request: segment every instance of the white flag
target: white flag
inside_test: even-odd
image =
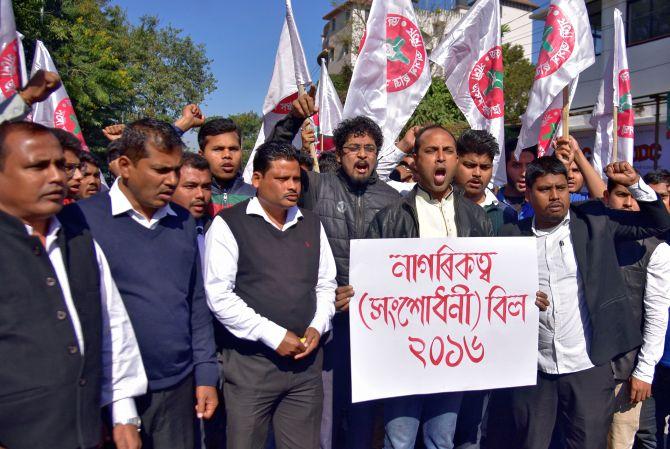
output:
[[[327,65],[323,59],[321,59],[321,74],[316,96],[316,105],[319,112],[312,117],[312,121],[316,129],[315,134],[317,138],[316,147],[319,153],[325,151],[332,151],[334,148],[333,136],[334,130],[338,125],[342,119],[342,105],[336,90],[328,73]]]
[[[505,164],[498,164],[504,152],[504,73],[500,26],[500,9],[499,0],[478,0],[458,23],[445,37],[431,54],[430,59],[444,69],[446,76],[446,84],[455,102],[468,121],[472,129],[489,131],[498,142],[500,152],[493,161],[494,182],[499,185],[506,183],[506,175]]]
[[[612,142],[613,130],[613,106],[618,106],[617,125],[618,146],[617,151],[617,160],[633,163],[634,131],[634,114],[629,73],[626,50],[625,33],[621,12],[614,8],[614,47],[606,62],[598,96],[591,118],[591,123],[596,129],[592,163],[596,171],[604,177],[603,168],[613,161],[613,146]]]
[[[549,9],[545,23],[541,48],[536,67],[536,73],[526,112],[521,116],[522,127],[516,151],[517,158],[521,150],[537,144],[539,135],[532,132],[527,128],[538,129],[563,89],[576,79],[581,72],[593,64],[595,60],[594,48],[587,11],[583,0],[552,0]]]
[[[84,149],[88,151],[80,126],[70,99],[63,84],[57,90],[50,94],[48,98],[44,101],[34,104],[32,108],[32,121],[48,127],[60,128],[73,134],[79,139]],[[31,70],[31,77],[40,69],[57,73],[56,67],[47,49],[41,41],[37,39],[33,64]]]
[[[3,99],[11,97],[21,85],[19,63],[19,40],[16,30],[14,17],[11,0],[0,0],[0,92]]]
[[[23,88],[28,83],[27,64],[23,44],[24,35],[17,31],[17,44],[19,63],[19,72],[20,86]]]
[[[368,117],[377,123],[383,130],[386,149],[391,149],[397,137],[425,94],[431,83],[431,75],[423,38],[413,8],[411,0],[373,0],[366,27],[366,33],[353,72],[343,112],[343,118],[350,118],[361,115]],[[380,151],[379,157],[385,155]]]
[[[244,169],[243,175],[245,182],[250,183],[253,172],[253,161],[256,148],[263,143],[272,132],[277,122],[285,117],[291,111],[292,103],[298,96],[298,85],[308,86],[312,82],[306,62],[304,53],[296,26],[293,18],[290,0],[286,0],[286,15],[280,38],[271,81],[263,106],[263,123],[253,150]],[[300,142],[299,134],[294,141],[294,146]]]

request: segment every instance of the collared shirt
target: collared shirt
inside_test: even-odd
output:
[[[157,210],[150,219],[146,218],[142,213],[134,209],[132,205],[126,196],[121,190],[119,186],[120,178],[117,178],[111,188],[109,193],[111,201],[111,205],[112,215],[115,216],[127,213],[135,221],[144,227],[152,230],[156,228],[161,219],[168,215],[176,215],[169,203]]]
[[[274,350],[281,344],[288,330],[255,312],[247,303],[234,292],[239,254],[239,248],[232,232],[222,217],[216,216],[206,235],[204,271],[208,305],[219,321],[236,337],[253,341],[259,341]],[[309,326],[314,328],[322,335],[331,328],[331,320],[335,311],[336,268],[334,258],[323,227],[321,225],[320,236],[320,256],[317,283],[315,287],[316,295],[316,312]],[[292,207],[288,210],[286,220],[283,226],[279,227],[272,222],[256,197],[249,201],[246,210],[247,215],[257,215],[276,228],[284,232],[297,224],[302,215],[298,207]]]
[[[440,237],[457,237],[457,230],[455,220],[455,211],[453,193],[453,187],[445,197],[440,200],[433,199],[429,193],[419,186],[416,197],[416,206],[419,224],[419,233],[421,238]]]
[[[666,330],[668,326],[668,310],[670,306],[670,246],[666,242],[659,244],[652,254],[647,267],[646,283],[643,306],[644,310],[643,343],[638,355],[637,364],[631,376],[648,383],[652,383],[656,364],[660,361],[663,354]]]
[[[539,290],[547,294],[550,304],[547,310],[539,313],[539,347],[538,370],[550,374],[562,374],[580,371],[593,367],[589,357],[591,334],[590,314],[584,296],[584,285],[579,271],[569,228],[570,216],[569,211],[564,220],[558,225],[550,229],[541,230],[536,228],[534,218],[532,230],[536,237],[539,281]],[[638,201],[654,202],[657,198],[654,191],[640,178],[636,184],[628,188],[634,198]]]
[[[500,202],[505,204],[514,210],[517,214],[517,219],[520,221],[526,218],[534,216],[534,211],[530,203],[522,197],[518,197],[522,200],[517,203],[512,203],[510,199],[506,198],[504,193],[506,186],[502,186],[498,191],[497,198]]]
[[[539,290],[547,294],[550,304],[547,310],[539,313],[539,347],[538,370],[551,374],[562,374],[576,372],[593,367],[588,354],[590,347],[591,331],[590,316],[583,292],[584,287],[578,267],[569,229],[570,213],[558,226],[545,230],[536,229],[534,219],[532,230],[536,237],[539,284]]]
[[[485,208],[485,207],[493,205],[494,206],[498,205],[500,202],[493,192],[488,188],[486,188],[485,191],[485,197],[483,202],[479,204],[480,206]]]
[[[109,265],[100,246],[94,241],[95,250],[100,276],[100,292],[102,304],[102,381],[101,406],[112,404],[112,417],[114,423],[125,423],[130,419],[138,416],[133,398],[146,393],[148,383],[134,331],[117,287],[112,277]],[[59,282],[71,322],[74,329],[81,354],[83,355],[85,346],[81,323],[75,307],[63,258],[57,242],[57,236],[62,224],[53,216],[45,238],[45,247]],[[33,236],[33,229],[26,224],[27,233]]]
[[[21,96],[17,92],[1,103],[0,104],[0,123],[12,121],[18,121],[22,120],[30,113],[31,109],[25,102]]]

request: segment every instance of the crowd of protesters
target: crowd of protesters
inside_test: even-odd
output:
[[[306,121],[315,111],[313,98],[303,94],[254,155],[251,184],[242,179],[242,132],[231,119],[206,119],[197,105],[187,105],[174,124],[148,118],[104,128],[109,144],[105,164],[86,152],[73,134],[23,120],[34,102],[43,101],[61,82],[54,73],[39,71],[23,90],[0,105],[0,367],[0,447],[10,449],[84,449],[100,447],[174,449],[302,449],[411,448],[444,449],[608,449],[668,447],[666,427],[670,408],[670,334],[667,327],[670,302],[670,173],[662,169],[640,176],[628,162],[614,162],[605,168],[606,181],[593,168],[573,137],[556,139],[553,155],[537,157],[537,148],[524,148],[516,158],[514,139],[501,148],[488,131],[466,130],[458,136],[439,124],[410,128],[398,142],[385,143],[381,128],[366,116],[343,120],[333,134],[334,151],[321,153],[317,167],[307,148],[316,140]],[[519,260],[518,273],[536,262],[539,280],[535,303],[540,311],[536,385],[506,389],[419,395],[356,403],[351,402],[349,304],[357,288],[349,282],[349,252],[351,239],[529,236],[537,241],[537,260]],[[493,162],[502,152],[508,183],[493,187]],[[186,151],[181,135],[198,127],[198,152]],[[290,144],[300,132],[303,150]],[[109,188],[100,173],[109,166]],[[377,157],[386,144],[396,148]]]

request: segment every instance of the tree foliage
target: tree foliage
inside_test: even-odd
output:
[[[520,115],[524,113],[527,106],[530,91],[535,74],[535,69],[532,63],[524,57],[524,50],[522,46],[518,45],[511,45],[508,43],[503,45],[504,79],[505,107],[505,122],[508,124],[518,124]]]
[[[161,27],[157,18],[151,16],[143,17],[137,26],[130,24],[124,11],[120,7],[110,5],[108,0],[25,0],[13,3],[18,30],[25,35],[24,45],[28,62],[32,61],[35,39],[42,40],[50,52],[73,103],[89,146],[100,146],[107,143],[100,131],[101,127],[117,122],[127,122],[138,117],[147,115],[165,119],[173,119],[187,102],[201,102],[215,87],[215,81],[210,69],[210,61],[206,58],[204,46],[196,44],[179,30],[172,27]]]

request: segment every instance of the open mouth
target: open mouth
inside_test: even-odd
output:
[[[359,174],[367,174],[369,166],[369,164],[368,163],[364,161],[360,161],[355,164],[354,167],[355,172]]]
[[[434,184],[438,186],[443,185],[446,181],[446,172],[447,174],[446,168],[440,167],[439,167],[435,170],[434,175]]]
[[[223,164],[221,167],[222,170],[227,173],[230,173],[234,171],[234,165],[232,164]]]

